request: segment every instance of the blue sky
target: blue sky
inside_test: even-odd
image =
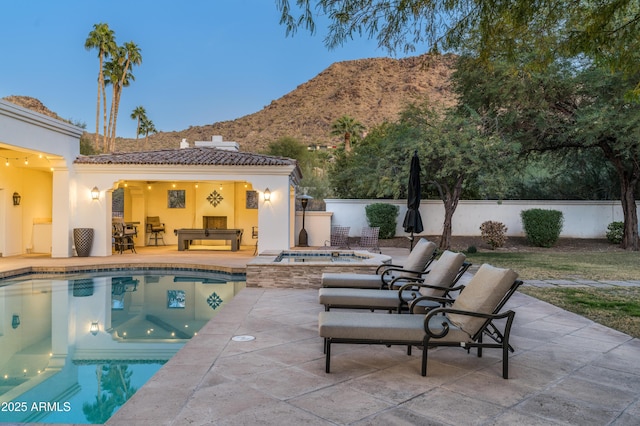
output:
[[[134,41],[142,49],[143,63],[134,69],[135,82],[123,92],[118,123],[118,136],[135,137],[135,122],[128,117],[137,105],[144,105],[148,116],[160,131],[182,130],[192,125],[203,125],[237,118],[256,112],[315,76],[334,62],[363,58],[388,56],[387,52],[378,48],[375,40],[357,39],[329,52],[325,47],[326,22],[320,19],[317,33],[313,36],[302,30],[293,37],[286,37],[274,0],[186,0],[181,2],[165,0],[21,0],[3,3],[0,16],[0,97],[19,95],[35,97],[62,117],[86,123],[88,131],[94,131],[98,65],[97,52],[84,50],[84,42],[95,23],[106,22],[115,33],[117,44]]]

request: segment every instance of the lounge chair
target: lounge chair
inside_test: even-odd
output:
[[[477,356],[481,357],[483,348],[502,348],[503,378],[508,379],[508,352],[514,350],[509,344],[510,331],[516,313],[511,310],[499,313],[505,304],[522,282],[517,280],[517,274],[509,269],[499,269],[486,264],[481,266],[451,307],[443,307],[430,310],[426,315],[388,315],[376,313],[342,312],[331,311],[319,313],[319,334],[324,340],[324,348],[326,357],[325,366],[326,373],[330,372],[331,345],[335,343],[362,344],[407,345],[407,354],[411,356],[411,347],[416,346],[422,349],[421,376],[427,376],[427,349],[431,347],[444,346],[462,347],[468,351],[473,347],[477,348]],[[483,342],[484,337],[491,338],[490,342]],[[504,320],[497,325],[494,320]]]
[[[319,303],[325,305],[325,310],[328,311],[333,308],[396,310],[400,312],[408,307],[408,303],[420,298],[423,308],[433,308],[441,306],[441,303],[428,299],[428,297],[448,297],[449,292],[459,291],[463,287],[453,287],[472,264],[465,262],[465,255],[461,253],[456,253],[449,251],[444,251],[438,260],[434,261],[422,278],[415,280],[411,279],[398,290],[392,289],[381,291],[377,289],[351,288],[319,288]],[[396,280],[390,287],[394,287]]]
[[[410,253],[403,265],[393,264],[384,264],[379,266],[375,274],[337,273],[322,273],[322,287],[359,288],[368,288],[373,289],[388,288],[391,281],[398,277],[415,278],[420,278],[434,257],[436,249],[436,245],[428,240],[421,238]],[[403,284],[397,280],[398,286]]]

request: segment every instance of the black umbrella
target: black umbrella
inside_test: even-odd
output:
[[[410,234],[410,250],[412,250],[414,238],[414,233],[420,234],[424,229],[419,209],[421,196],[420,171],[420,161],[416,150],[411,160],[408,188],[408,192],[407,205],[408,209],[405,216],[403,224],[404,230]]]

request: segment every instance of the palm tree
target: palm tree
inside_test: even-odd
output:
[[[145,118],[140,120],[139,134],[145,134],[145,143],[144,147],[146,151],[147,149],[148,135],[150,133],[157,133],[158,131],[155,127],[152,121],[145,117]]]
[[[85,49],[89,50],[94,49],[98,49],[99,64],[98,85],[96,117],[95,148],[98,149],[99,133],[99,119],[101,96],[102,92],[105,111],[104,116],[106,122],[106,103],[104,86],[103,67],[105,57],[108,57],[115,48],[115,39],[114,32],[110,29],[106,23],[94,24],[94,30],[90,32],[88,37],[85,42]]]
[[[119,111],[119,105],[123,88],[129,86],[130,82],[135,79],[132,72],[132,66],[141,63],[140,49],[132,41],[124,45],[117,48],[112,55],[112,60],[105,64],[105,82],[112,85],[112,98],[107,135],[108,143],[105,144],[109,151],[114,151],[115,145],[117,118]]]
[[[364,125],[358,121],[347,115],[345,115],[335,120],[333,124],[332,123],[331,135],[340,136],[344,136],[344,148],[346,152],[351,152],[351,140],[353,135],[359,137],[365,129]]]
[[[137,106],[132,112],[130,116],[131,119],[137,120],[136,140],[138,140],[138,137],[140,133],[140,128],[141,120],[143,119],[147,119],[146,115],[146,111],[144,107],[142,106]]]
[[[120,76],[120,80],[118,85],[117,96],[114,103],[115,111],[113,117],[113,122],[111,132],[111,143],[112,149],[115,145],[116,129],[120,100],[123,87],[127,87],[135,78],[132,72],[133,65],[140,65],[142,61],[141,49],[133,42],[129,42],[125,43],[123,47],[119,48],[120,54],[124,59],[124,63],[122,72]]]

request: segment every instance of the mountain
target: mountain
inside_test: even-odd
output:
[[[37,112],[62,121],[68,122],[68,120],[63,119],[54,112],[50,110],[38,99],[26,96],[20,96],[11,95],[1,99],[6,101],[27,109]]]
[[[149,136],[148,149],[177,148],[183,137],[193,145],[193,141],[209,141],[213,135],[222,135],[224,140],[239,142],[241,151],[259,152],[265,149],[269,143],[285,136],[291,136],[308,145],[336,145],[341,142],[341,138],[330,135],[331,125],[340,116],[349,115],[369,128],[388,120],[396,120],[400,111],[409,103],[427,96],[434,104],[450,106],[455,99],[450,89],[450,78],[455,60],[454,55],[434,56],[424,55],[401,59],[381,58],[363,59],[334,63],[315,77],[257,112],[234,120],[219,122],[209,125],[191,127],[182,131],[162,132]],[[139,150],[144,143],[141,139],[136,143],[135,139],[118,139],[115,146],[118,151]]]
[[[219,122],[202,126],[192,126],[181,131],[161,132],[149,136],[146,150],[178,148],[181,140],[185,139],[193,145],[193,141],[209,141],[213,135],[222,135],[225,141],[239,142],[241,152],[259,152],[265,150],[269,143],[285,136],[293,137],[308,145],[334,146],[341,143],[342,138],[330,135],[332,122],[344,115],[349,115],[369,128],[386,121],[396,120],[400,111],[408,104],[426,97],[436,106],[451,106],[456,100],[450,88],[450,78],[456,59],[454,55],[422,55],[403,59],[381,58],[363,59],[334,63],[315,77],[257,112],[234,120]],[[144,137],[138,139],[116,138],[116,150],[122,152],[139,151],[144,149]],[[5,99],[25,107],[50,115],[56,116],[36,99],[24,97],[10,97]]]

